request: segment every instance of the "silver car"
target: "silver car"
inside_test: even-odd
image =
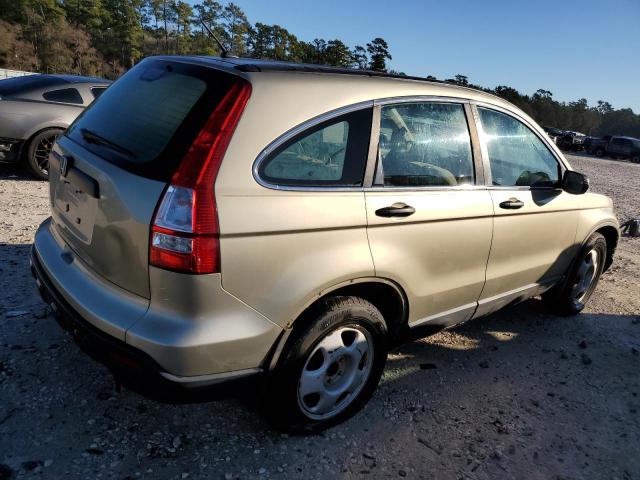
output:
[[[97,78],[66,75],[32,75],[8,79],[0,81],[0,162],[22,163],[31,174],[38,178],[44,179],[48,178],[48,156],[56,137],[62,133],[90,103],[102,93],[111,82],[103,79]]]

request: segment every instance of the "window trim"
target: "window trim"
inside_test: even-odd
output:
[[[466,97],[456,97],[432,95],[410,95],[412,96],[390,97],[369,100],[341,107],[319,115],[292,128],[279,136],[260,152],[254,161],[252,169],[254,180],[261,186],[270,190],[313,192],[362,192],[421,191],[516,190],[559,190],[560,187],[498,186],[491,185],[491,175],[488,152],[482,133],[478,107],[490,109],[508,115],[525,124],[545,145],[559,164],[561,177],[571,168],[557,148],[546,135],[541,134],[536,126],[516,112],[488,102],[470,99]],[[463,104],[470,134],[475,175],[475,183],[471,185],[445,186],[402,186],[386,187],[374,185],[374,180],[377,173],[380,111],[382,105],[401,103],[420,103],[423,102],[452,103]],[[373,108],[370,143],[363,184],[357,187],[339,186],[308,186],[300,185],[294,186],[273,184],[262,179],[259,174],[260,164],[277,148],[305,130],[323,122],[342,115],[367,108]]]
[[[267,181],[260,176],[260,172],[261,164],[269,158],[271,154],[288,141],[310,129],[322,123],[349,113],[373,108],[373,101],[365,101],[339,108],[317,116],[294,127],[278,137],[271,143],[263,149],[254,161],[252,170],[254,178],[258,184],[268,189],[284,191],[363,191],[366,187],[366,172],[369,164],[368,157],[365,166],[365,176],[362,186],[342,186],[338,185],[332,186],[283,185]]]
[[[481,153],[482,153],[485,182],[486,188],[492,190],[521,190],[525,191],[536,190],[561,190],[561,183],[565,171],[570,170],[569,166],[564,159],[556,150],[552,145],[547,135],[542,135],[534,125],[529,121],[515,112],[486,102],[476,101],[469,101],[478,133]],[[486,140],[482,127],[478,108],[482,108],[495,111],[506,115],[524,124],[543,144],[556,160],[559,168],[559,181],[557,186],[500,186],[492,185],[492,175]]]

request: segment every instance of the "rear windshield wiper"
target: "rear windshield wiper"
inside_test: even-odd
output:
[[[80,131],[83,138],[87,142],[104,146],[110,149],[131,157],[136,158],[135,154],[129,150],[109,140],[108,140],[92,131],[82,128]]]

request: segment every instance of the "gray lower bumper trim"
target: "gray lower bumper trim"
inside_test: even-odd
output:
[[[159,372],[163,377],[170,381],[181,385],[188,388],[203,387],[252,376],[261,373],[263,369],[257,368],[251,368],[253,369],[248,369],[205,375],[183,377],[174,375],[167,372]]]

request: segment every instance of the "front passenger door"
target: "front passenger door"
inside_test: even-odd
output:
[[[510,303],[534,295],[546,285],[557,281],[566,271],[574,254],[573,250],[578,218],[575,211],[579,206],[579,196],[569,194],[560,189],[561,168],[557,159],[538,135],[522,121],[509,114],[488,108],[478,107],[479,130],[483,145],[483,154],[487,158],[489,190],[495,214],[491,251],[487,267],[486,283],[479,301],[477,316],[490,313]]]

